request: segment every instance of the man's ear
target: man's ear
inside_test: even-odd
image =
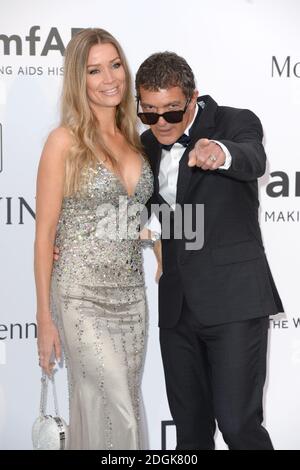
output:
[[[194,106],[196,103],[197,99],[199,95],[199,93],[197,89],[195,89],[192,95],[191,102]]]

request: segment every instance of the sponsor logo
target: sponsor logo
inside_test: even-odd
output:
[[[290,178],[286,172],[280,171],[270,172],[270,177],[277,178],[268,184],[266,188],[266,192],[268,196],[272,198],[283,197],[287,197],[291,196],[300,197],[300,172],[296,172],[294,178]],[[293,181],[294,185],[292,186]]]
[[[291,328],[300,329],[300,317],[285,318],[279,317],[277,320],[277,316],[275,317],[270,319],[270,328],[273,329],[280,329],[282,330]]]
[[[26,213],[31,216],[32,219],[35,219],[35,215],[34,211],[27,201],[26,201],[24,197],[20,196],[15,198],[11,197],[0,197],[0,224],[11,225],[17,224],[19,225],[23,225],[25,220],[29,220],[24,218]]]
[[[6,56],[13,56],[11,55],[22,56],[26,55],[33,56],[46,56],[53,51],[62,55],[64,54],[65,46],[58,28],[52,27],[42,38],[39,32],[42,27],[35,25],[30,28],[28,33],[25,37],[15,34],[8,35],[4,34],[0,34],[0,53]],[[70,35],[72,37],[84,28],[71,28]]]
[[[270,173],[270,177],[272,180],[266,187],[266,193],[268,197],[273,199],[284,198],[289,198],[300,197],[300,172],[296,172],[289,176],[285,171],[275,171]],[[277,210],[273,207],[270,209],[265,210],[263,219],[265,223],[300,223],[300,212],[298,208],[290,208],[283,210]]]
[[[283,58],[278,59],[276,56],[272,56],[271,75],[272,77],[293,78],[291,77],[300,78],[300,61],[297,62],[290,57],[292,56],[287,56]]]
[[[1,341],[8,340],[36,339],[37,335],[37,327],[36,323],[32,322],[30,323],[26,323],[24,324],[20,323],[0,324],[0,345]]]

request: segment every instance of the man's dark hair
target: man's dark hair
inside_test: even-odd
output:
[[[151,91],[157,91],[160,89],[168,89],[177,86],[181,88],[184,94],[187,99],[191,98],[196,86],[193,71],[184,58],[180,57],[175,53],[165,51],[167,52],[155,53],[150,56],[142,63],[137,72],[135,81],[137,96],[139,97],[141,87]]]

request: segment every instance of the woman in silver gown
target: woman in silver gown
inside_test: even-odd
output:
[[[142,208],[152,194],[153,178],[148,162],[142,155],[142,150],[136,129],[134,104],[131,94],[131,82],[124,54],[116,39],[104,30],[87,28],[75,36],[66,49],[61,126],[51,132],[45,145],[39,167],[37,185],[35,268],[37,295],[38,348],[41,367],[50,375],[54,364],[50,360],[52,351],[60,361],[62,343],[68,371],[70,407],[70,449],[138,449],[142,447],[139,423],[139,401],[141,374],[147,325],[147,314],[139,223]],[[60,253],[58,261],[53,264],[53,244],[58,246]]]

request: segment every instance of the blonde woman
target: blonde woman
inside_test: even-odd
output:
[[[40,365],[48,375],[52,372],[51,352],[55,353],[56,359],[60,361],[62,345],[67,364],[70,395],[70,449],[141,449],[141,437],[139,426],[139,398],[140,376],[143,360],[146,325],[146,303],[140,239],[136,237],[120,235],[120,222],[130,222],[130,226],[138,226],[140,212],[135,207],[145,204],[152,194],[153,178],[149,165],[144,157],[136,127],[135,107],[131,91],[131,80],[125,56],[117,40],[109,33],[100,29],[85,29],[73,38],[66,48],[61,125],[50,133],[43,150],[38,171],[37,191],[35,258],[35,271],[37,295],[38,344]],[[53,244],[59,247],[60,257],[53,265]]]

